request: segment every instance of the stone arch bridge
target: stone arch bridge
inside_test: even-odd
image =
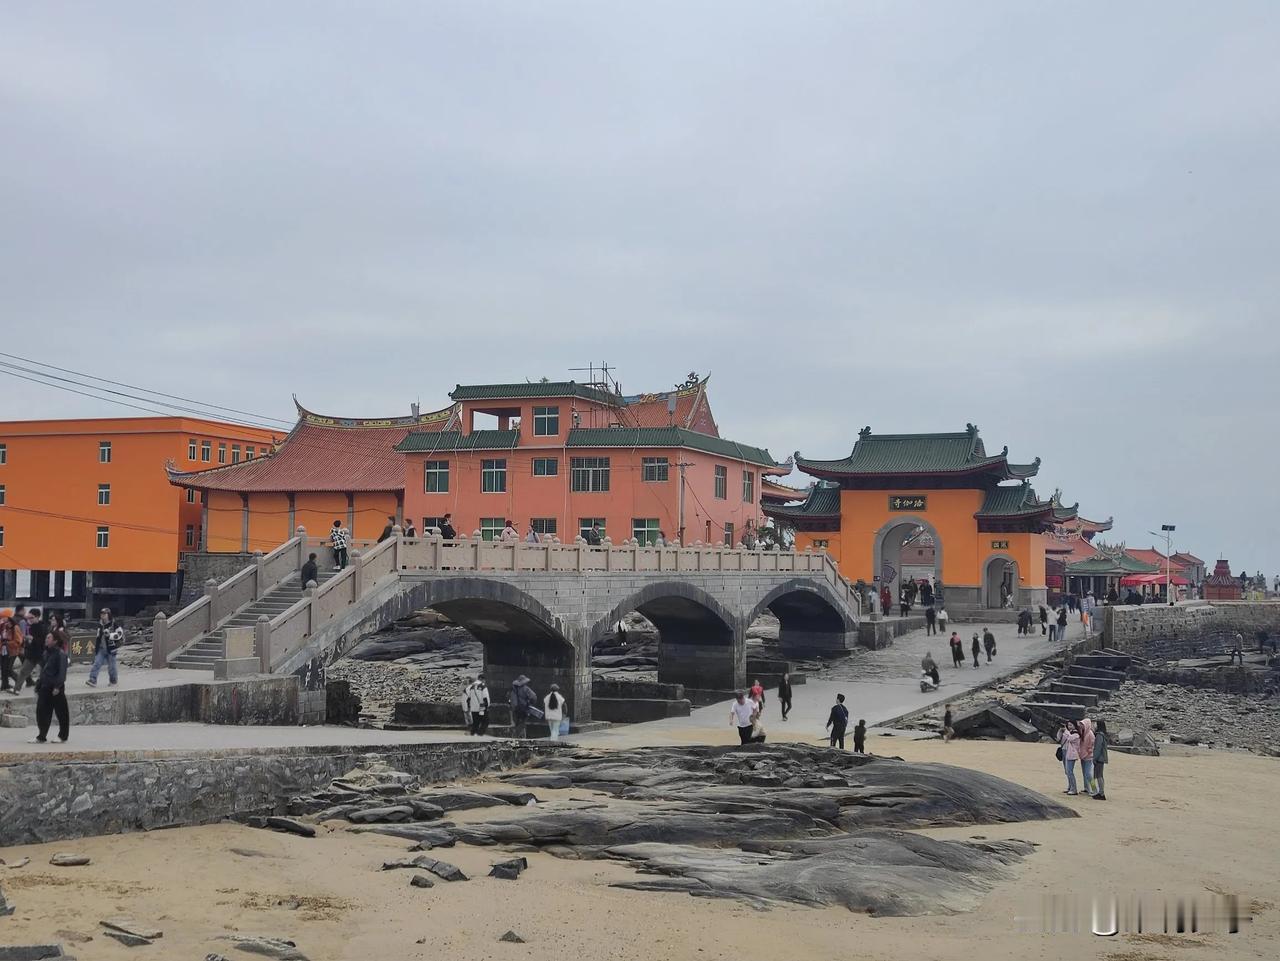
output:
[[[659,679],[695,688],[729,689],[745,686],[746,630],[766,608],[779,617],[781,646],[793,652],[845,651],[857,644],[859,611],[854,592],[824,552],[794,553],[708,547],[503,543],[394,536],[362,553],[354,551],[349,569],[306,591],[285,610],[245,616],[296,575],[299,560],[318,546],[300,535],[257,562],[254,579],[241,572],[171,619],[157,618],[152,664],[163,666],[231,620],[253,631],[252,651],[261,672],[319,674],[359,638],[417,610],[431,607],[472,632],[484,647],[485,676],[494,692],[504,691],[518,674],[527,674],[540,694],[554,681],[568,695],[576,718],[590,719],[592,647],[628,612],[638,611],[655,624],[660,634]],[[265,590],[249,590],[235,579],[260,582]],[[226,600],[237,588],[244,604]]]

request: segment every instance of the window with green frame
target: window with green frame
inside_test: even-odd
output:
[[[558,476],[558,459],[553,457],[538,457],[533,459],[532,466],[532,470],[533,476],[544,477],[551,477]]]
[[[602,539],[606,534],[606,519],[602,517],[582,517],[579,522],[579,536],[586,538],[593,525],[597,526]]]
[[[632,525],[632,536],[643,546],[651,546],[655,544],[660,531],[658,518],[633,518]]]
[[[443,493],[449,491],[449,460],[426,460],[424,464],[424,491],[428,493]]]
[[[610,490],[610,457],[573,457],[571,461],[571,490],[575,492],[606,492]]]
[[[500,459],[482,459],[481,477],[482,481],[482,492],[488,493],[503,492],[507,491],[506,458]]]
[[[665,482],[669,480],[669,459],[665,457],[642,457],[642,482]]]
[[[480,526],[481,538],[486,541],[495,541],[500,539],[501,534],[505,527],[505,517],[482,517],[480,520]]]
[[[727,499],[727,467],[717,465],[714,469],[714,497],[718,499]]]
[[[559,432],[559,406],[535,406],[533,410],[534,430],[534,436],[557,436]]]

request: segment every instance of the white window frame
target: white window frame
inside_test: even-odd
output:
[[[557,536],[558,532],[558,527],[557,518],[553,517],[537,517],[531,518],[531,522],[534,532],[538,534],[540,538]]]
[[[425,493],[449,493],[449,474],[450,462],[446,460],[424,460],[424,475],[423,484]],[[430,480],[434,476],[437,485],[434,489],[430,485]]]
[[[715,465],[713,473],[714,483],[713,495],[715,499],[727,500],[727,467],[722,465]]]
[[[571,461],[571,491],[581,493],[606,493],[610,491],[611,481],[611,459],[607,457],[573,457]]]
[[[660,532],[660,518],[632,518],[632,537],[636,539],[641,546],[651,546],[655,544]]]
[[[554,457],[534,457],[532,463],[532,476],[539,477],[558,477],[558,458]],[[546,465],[550,465],[551,470],[545,470]],[[545,468],[541,471],[538,469],[541,464]]]
[[[534,436],[545,437],[558,436],[560,432],[559,428],[560,406],[533,406]],[[548,429],[554,425],[554,430]]]
[[[98,498],[97,502],[99,506],[110,506],[111,500],[111,487],[109,483],[100,483],[98,486]]]
[[[489,458],[481,460],[481,493],[507,493],[507,458]]]
[[[507,520],[503,517],[483,517],[479,519],[479,527],[481,534],[481,539],[487,541],[491,542],[500,540],[502,532],[505,528]]]
[[[195,438],[189,438],[188,445],[188,459],[193,462],[197,460],[198,454],[198,440]]]
[[[218,464],[223,465],[227,464],[227,444],[224,442],[219,442],[218,447]]]
[[[110,527],[98,526],[96,532],[96,547],[99,549],[109,549]]]
[[[212,463],[212,442],[208,440],[202,440],[200,447],[200,461],[203,463]]]
[[[112,462],[112,441],[99,441],[99,462],[104,464]]]
[[[669,482],[669,477],[670,462],[668,457],[642,457],[642,482],[655,483]]]
[[[742,476],[743,481],[742,485],[743,503],[753,503],[755,499],[755,472],[743,469]]]

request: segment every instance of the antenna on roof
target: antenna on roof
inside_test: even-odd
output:
[[[588,368],[570,368],[571,373],[587,372],[587,377],[585,385],[616,394],[621,394],[620,382],[612,374],[616,370],[604,362],[597,366],[594,362],[590,362]]]

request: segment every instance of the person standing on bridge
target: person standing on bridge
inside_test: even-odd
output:
[[[598,523],[593,522],[585,536],[586,543],[590,546],[601,546],[602,542],[602,535]]]
[[[527,738],[527,724],[530,718],[536,720],[542,718],[542,711],[537,707],[538,699],[536,693],[529,685],[530,680],[526,675],[521,675],[513,681],[509,695],[514,731],[514,737],[522,739]]]
[[[384,527],[378,538],[378,543],[388,540],[391,536],[396,525],[396,518],[389,514],[387,518],[387,523]]]
[[[504,528],[501,533],[500,538],[503,543],[517,543],[520,539],[519,533],[511,519],[506,519]]]
[[[792,686],[789,677],[789,673],[784,673],[779,681],[778,690],[778,700],[780,707],[782,721],[787,721],[789,712],[792,705]]]
[[[539,536],[535,528],[533,520],[530,520],[528,532],[526,533],[525,540],[527,544],[537,545],[539,542]]]
[[[453,540],[457,538],[457,533],[451,522],[451,513],[446,513],[441,520],[439,527],[441,537],[445,540]]]
[[[407,519],[404,527],[403,534],[405,538],[417,538],[418,534],[416,527],[412,519]]]
[[[845,735],[849,718],[849,712],[845,705],[845,694],[837,694],[837,704],[832,706],[826,726],[829,731],[829,742],[831,747],[839,746],[840,750],[844,750]]]
[[[341,571],[348,565],[348,550],[350,538],[350,531],[342,525],[341,520],[335,519],[331,529],[330,539],[337,570]]]

